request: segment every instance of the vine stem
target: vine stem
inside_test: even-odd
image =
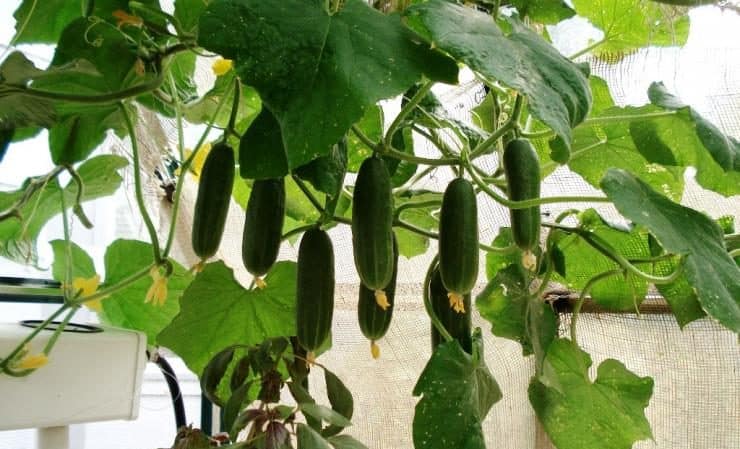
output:
[[[576,303],[573,308],[570,325],[570,335],[571,341],[577,345],[577,319],[586,297],[597,282],[612,276],[623,273],[622,269],[616,269],[601,273],[591,278],[583,288]]]
[[[523,105],[523,97],[517,93],[511,115],[503,125],[482,142],[477,145],[470,153],[469,157],[471,160],[483,154],[484,152],[507,132],[516,128]]]
[[[546,204],[570,202],[612,202],[609,198],[605,197],[571,196],[557,196],[518,201],[513,201],[508,199],[492,190],[486,183],[481,180],[469,160],[462,161],[471,177],[481,190],[497,202],[511,209],[523,209],[535,206]]]
[[[38,178],[32,179],[24,191],[22,196],[10,207],[1,213],[0,214],[0,222],[11,217],[16,217],[20,218],[20,210],[31,198],[36,191],[45,187],[51,180],[59,175],[65,168],[62,166],[57,166],[48,174]]]
[[[430,318],[433,325],[439,334],[448,342],[453,340],[453,338],[438,318],[432,307],[430,295],[427,287],[429,286],[435,269],[438,264],[439,256],[435,255],[430,264],[426,274],[423,286],[423,302],[427,313]]]
[[[678,111],[674,110],[670,110],[666,111],[654,112],[635,115],[619,115],[595,117],[589,118],[583,121],[583,124],[588,125],[593,125],[620,122],[626,122],[645,119],[652,119],[666,117],[676,115]]]
[[[376,143],[366,135],[354,124],[351,129],[361,142],[373,151],[381,155],[387,156],[413,163],[430,166],[438,166],[459,165],[459,158],[440,158],[436,159],[419,157],[401,152],[395,149],[389,144]]]
[[[181,195],[186,174],[213,126],[213,123],[224,105],[233,87],[229,86],[217,105],[212,117],[198,141],[195,148],[189,157],[182,164],[180,170],[180,175],[177,180],[173,201],[172,216],[170,227],[162,258],[165,259],[169,256],[174,240],[175,233]],[[178,113],[178,134],[182,129],[182,119]],[[181,140],[178,144],[180,145],[180,152],[184,155],[184,141]],[[175,106],[179,106],[179,101]]]
[[[30,87],[6,86],[4,89],[6,93],[18,93],[38,98],[88,104],[103,104],[117,102],[132,97],[138,96],[147,93],[156,89],[162,84],[163,78],[159,76],[152,81],[136,85],[129,88],[114,92],[97,95],[91,95],[56,92],[35,89]]]
[[[394,219],[398,219],[403,211],[408,209],[430,207],[437,206],[441,206],[441,200],[437,199],[433,200],[422,201],[412,202],[408,202],[398,206],[394,212]]]
[[[139,210],[146,227],[148,231],[153,249],[154,260],[159,265],[162,261],[162,257],[160,250],[157,232],[149,215],[144,202],[140,170],[139,150],[135,128],[132,120],[124,104],[118,103],[125,120],[132,146],[133,164],[135,191],[135,195]]]
[[[400,219],[395,219],[393,222],[393,226],[402,228],[414,233],[437,240],[440,238],[438,234],[415,226]],[[516,250],[517,246],[515,245],[511,245],[507,247],[495,247],[478,242],[478,247],[484,251],[503,254],[508,254]]]
[[[130,276],[107,288],[98,291],[89,296],[78,298],[68,301],[69,306],[77,306],[96,299],[101,299],[109,295],[127,287],[142,278],[149,275],[150,269],[157,265],[153,263]]]
[[[434,83],[431,81],[426,81],[401,110],[391,123],[385,135],[383,142],[383,146],[387,147],[391,147],[391,141],[392,137],[398,129],[403,121],[414,109],[430,91]]]
[[[597,41],[586,47],[574,53],[567,58],[571,59],[575,59],[583,55],[588,53],[594,49],[602,45],[606,42],[607,42],[607,39],[602,39],[598,41]]]
[[[9,355],[0,361],[0,367],[4,372],[8,367],[8,365],[13,359],[24,347],[27,344],[53,321],[71,306],[67,304],[63,304],[52,314],[44,321],[40,324],[14,348]]]
[[[79,309],[76,307],[72,307],[62,321],[57,327],[47,343],[43,349],[43,353],[48,356],[53,348],[57,342],[59,337],[70,321]]]

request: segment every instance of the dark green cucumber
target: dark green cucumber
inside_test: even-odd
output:
[[[297,337],[299,344],[310,353],[314,352],[319,349],[330,334],[333,312],[335,279],[333,246],[329,237],[326,232],[316,228],[305,232],[300,243],[297,264],[296,305],[296,315]],[[313,358],[309,353],[308,359]]]
[[[242,258],[245,268],[256,277],[265,275],[277,259],[280,246],[285,210],[285,193],[284,178],[254,181],[246,210],[246,215],[242,243]]]
[[[540,168],[539,159],[535,150],[528,140],[516,139],[508,143],[503,153],[503,165],[508,187],[509,198],[514,201],[519,201],[540,198]],[[510,209],[511,228],[514,240],[517,246],[524,251],[531,251],[539,245],[540,235],[540,225],[541,219],[539,206],[522,209]]]
[[[443,326],[453,338],[457,340],[465,351],[472,354],[472,338],[471,334],[472,330],[470,305],[471,299],[470,294],[463,295],[463,299],[465,308],[465,313],[459,313],[453,310],[449,306],[449,300],[447,295],[447,291],[442,282],[439,270],[435,269],[431,277],[430,282],[427,287],[433,311]],[[431,330],[432,348],[433,352],[437,346],[445,341],[432,323]]]
[[[231,147],[221,142],[214,145],[207,156],[201,171],[199,186],[195,207],[192,232],[192,244],[194,252],[203,260],[208,259],[216,253],[222,237],[228,212],[233,184],[235,165],[234,153]]]
[[[440,212],[439,235],[439,269],[442,281],[451,296],[450,301],[451,305],[459,310],[459,301],[472,290],[476,282],[479,268],[478,229],[477,206],[476,197],[472,184],[463,178],[455,178],[447,187],[444,194]],[[458,302],[458,306],[453,306],[453,300]]]
[[[380,157],[370,157],[363,162],[359,170],[353,194],[352,225],[352,236],[355,265],[362,283],[368,288],[374,290],[381,290],[389,283],[392,276],[394,263],[392,237],[393,203],[390,178],[384,162]]]
[[[376,299],[375,291],[368,288],[361,284],[359,288],[358,320],[362,334],[371,341],[373,355],[376,359],[379,352],[374,342],[385,336],[391,322],[394,303],[398,266],[398,247],[396,239],[394,234],[393,240],[394,260],[394,268],[390,283],[384,287],[384,290],[389,306],[384,308],[379,305]]]

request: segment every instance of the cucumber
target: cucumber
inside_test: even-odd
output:
[[[365,160],[360,167],[354,189],[351,226],[352,232],[353,250],[355,265],[361,281],[367,288],[377,291],[379,304],[382,301],[382,290],[391,280],[394,265],[392,228],[393,214],[393,202],[390,178],[384,162],[382,158],[373,156]]]
[[[451,309],[448,304],[448,300],[447,291],[442,282],[439,270],[438,268],[433,271],[428,287],[428,291],[433,311],[444,327],[450,334],[453,338],[457,340],[465,351],[472,354],[472,330],[470,304],[471,300],[470,293],[463,296],[464,307],[465,311],[463,313],[459,313]],[[437,346],[445,341],[432,323],[431,331],[432,351],[434,351]]]
[[[509,198],[514,201],[519,201],[540,198],[540,170],[539,159],[535,150],[528,140],[518,139],[509,142],[505,148],[503,156],[503,165],[508,187]],[[521,250],[531,253],[540,243],[540,225],[541,219],[539,206],[522,209],[510,209],[511,227],[514,241]]]
[[[308,352],[307,359],[310,361],[314,359],[314,354],[329,336],[331,329],[333,312],[335,280],[333,247],[330,238],[325,231],[316,228],[305,232],[300,243],[297,264],[296,302],[296,315],[297,337],[299,344]]]
[[[260,288],[264,288],[264,283],[261,279],[269,270],[276,261],[281,243],[281,238],[285,212],[285,187],[283,178],[276,179],[254,180],[246,210],[246,215],[242,243],[242,259],[245,267],[255,278],[256,283]]]
[[[192,232],[192,246],[195,253],[202,261],[211,257],[215,254],[219,246],[224,229],[230,202],[235,170],[234,154],[232,148],[223,142],[219,142],[213,146],[204,163],[201,173],[194,213]]]
[[[464,296],[470,292],[476,284],[479,267],[477,201],[472,184],[463,178],[457,178],[448,184],[444,194],[440,212],[439,235],[439,270],[442,282],[448,292],[450,307],[460,313],[465,313]]]
[[[377,303],[375,292],[361,284],[359,288],[358,317],[358,321],[363,335],[371,341],[371,352],[374,358],[378,358],[380,353],[377,345],[375,342],[385,335],[389,327],[392,317],[397,276],[398,266],[398,254],[399,256],[397,241],[394,233],[393,240],[394,262],[393,272],[390,283],[384,287],[384,291],[389,304],[385,309]]]

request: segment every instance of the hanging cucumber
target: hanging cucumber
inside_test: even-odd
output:
[[[426,286],[434,313],[451,336],[459,342],[463,349],[469,353],[472,353],[472,330],[470,304],[471,298],[469,293],[463,296],[464,307],[465,311],[461,314],[449,308],[447,291],[442,282],[438,267],[433,270],[428,287]],[[431,329],[432,351],[434,351],[438,345],[445,342],[445,340],[432,323]]]
[[[334,259],[333,248],[330,238],[325,231],[316,228],[305,232],[300,243],[297,264],[296,302],[296,315],[297,337],[299,344],[308,351],[307,360],[312,361],[315,357],[314,352],[319,349],[330,334],[333,314],[335,278],[334,273]]]
[[[394,233],[393,238],[394,263],[393,272],[390,283],[384,289],[389,306],[385,309],[378,305],[375,296],[375,292],[361,284],[359,288],[358,319],[363,335],[371,341],[371,352],[374,358],[380,357],[380,349],[375,342],[385,335],[391,322],[394,303],[398,266],[398,254],[399,256],[397,241]]]
[[[441,206],[439,228],[439,269],[442,282],[448,292],[449,304],[452,309],[459,313],[465,313],[464,296],[472,290],[477,279],[479,264],[477,203],[475,194],[472,184],[463,178],[456,178],[446,188]]]
[[[200,179],[194,214],[192,233],[192,244],[195,254],[203,261],[209,258],[215,254],[220,243],[224,229],[230,201],[235,169],[234,154],[232,148],[225,143],[219,142],[213,146],[205,161],[200,175]]]
[[[246,210],[246,215],[242,243],[242,259],[245,267],[255,278],[255,282],[259,288],[264,288],[265,284],[261,277],[265,275],[276,261],[281,243],[281,236],[285,212],[285,193],[284,178],[275,179],[255,180],[252,187]]]
[[[391,281],[394,263],[392,237],[393,203],[390,178],[384,162],[381,157],[373,156],[364,161],[359,170],[353,194],[352,223],[352,239],[355,265],[362,283],[375,294],[377,304],[384,309],[390,307],[383,289]]]
[[[518,139],[509,142],[505,148],[503,156],[503,167],[507,181],[509,198],[514,201],[519,201],[540,198],[540,170],[539,159],[535,150],[528,140]],[[514,240],[517,246],[525,252],[523,259],[525,263],[525,267],[531,269],[533,264],[533,250],[539,245],[540,237],[540,210],[539,206],[522,209],[510,209],[511,228]]]

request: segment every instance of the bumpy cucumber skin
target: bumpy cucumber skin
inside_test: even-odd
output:
[[[313,229],[304,233],[300,244],[297,265],[296,304],[296,314],[297,336],[298,341],[303,348],[310,352],[318,350],[329,335],[331,330],[333,312],[335,280],[333,247],[330,239],[325,231],[318,229]]]
[[[224,143],[218,143],[213,146],[204,163],[200,176],[200,182],[195,207],[192,232],[192,244],[194,252],[202,259],[207,259],[215,254],[219,246],[224,229],[230,201],[235,170],[235,160],[232,148]]]
[[[365,337],[372,341],[378,340],[385,335],[389,327],[392,317],[397,277],[398,265],[398,254],[399,256],[397,241],[394,234],[393,240],[394,260],[394,267],[392,277],[388,285],[383,288],[390,305],[385,311],[377,304],[374,291],[360,284],[359,292],[358,313],[358,321],[362,332]]]
[[[368,288],[374,290],[381,290],[389,283],[393,273],[394,262],[392,236],[393,204],[391,181],[383,159],[378,157],[370,157],[365,160],[359,170],[353,196],[352,221],[352,236],[355,265],[362,283]]]
[[[463,296],[465,312],[461,313],[455,311],[450,308],[446,289],[442,283],[439,269],[434,269],[429,285],[427,286],[432,308],[435,314],[452,337],[457,340],[465,351],[472,354],[472,345],[471,300],[470,293]],[[432,351],[434,351],[438,345],[445,342],[445,340],[432,323],[431,330]]]
[[[517,201],[540,198],[540,168],[539,159],[535,150],[529,141],[522,139],[516,139],[508,143],[503,153],[503,165],[508,187],[509,199]],[[539,245],[541,216],[539,205],[524,209],[510,209],[511,228],[514,240],[517,246],[524,251],[531,251]]]
[[[284,178],[275,179],[255,180],[252,187],[246,210],[246,215],[242,243],[242,258],[245,268],[254,276],[264,276],[276,261],[281,243],[281,237],[285,213],[285,193]]]
[[[475,194],[472,184],[463,178],[456,178],[447,187],[444,194],[440,213],[439,236],[439,269],[442,281],[448,291],[461,295],[469,293],[473,288],[477,279],[479,266],[478,231],[477,204]]]

